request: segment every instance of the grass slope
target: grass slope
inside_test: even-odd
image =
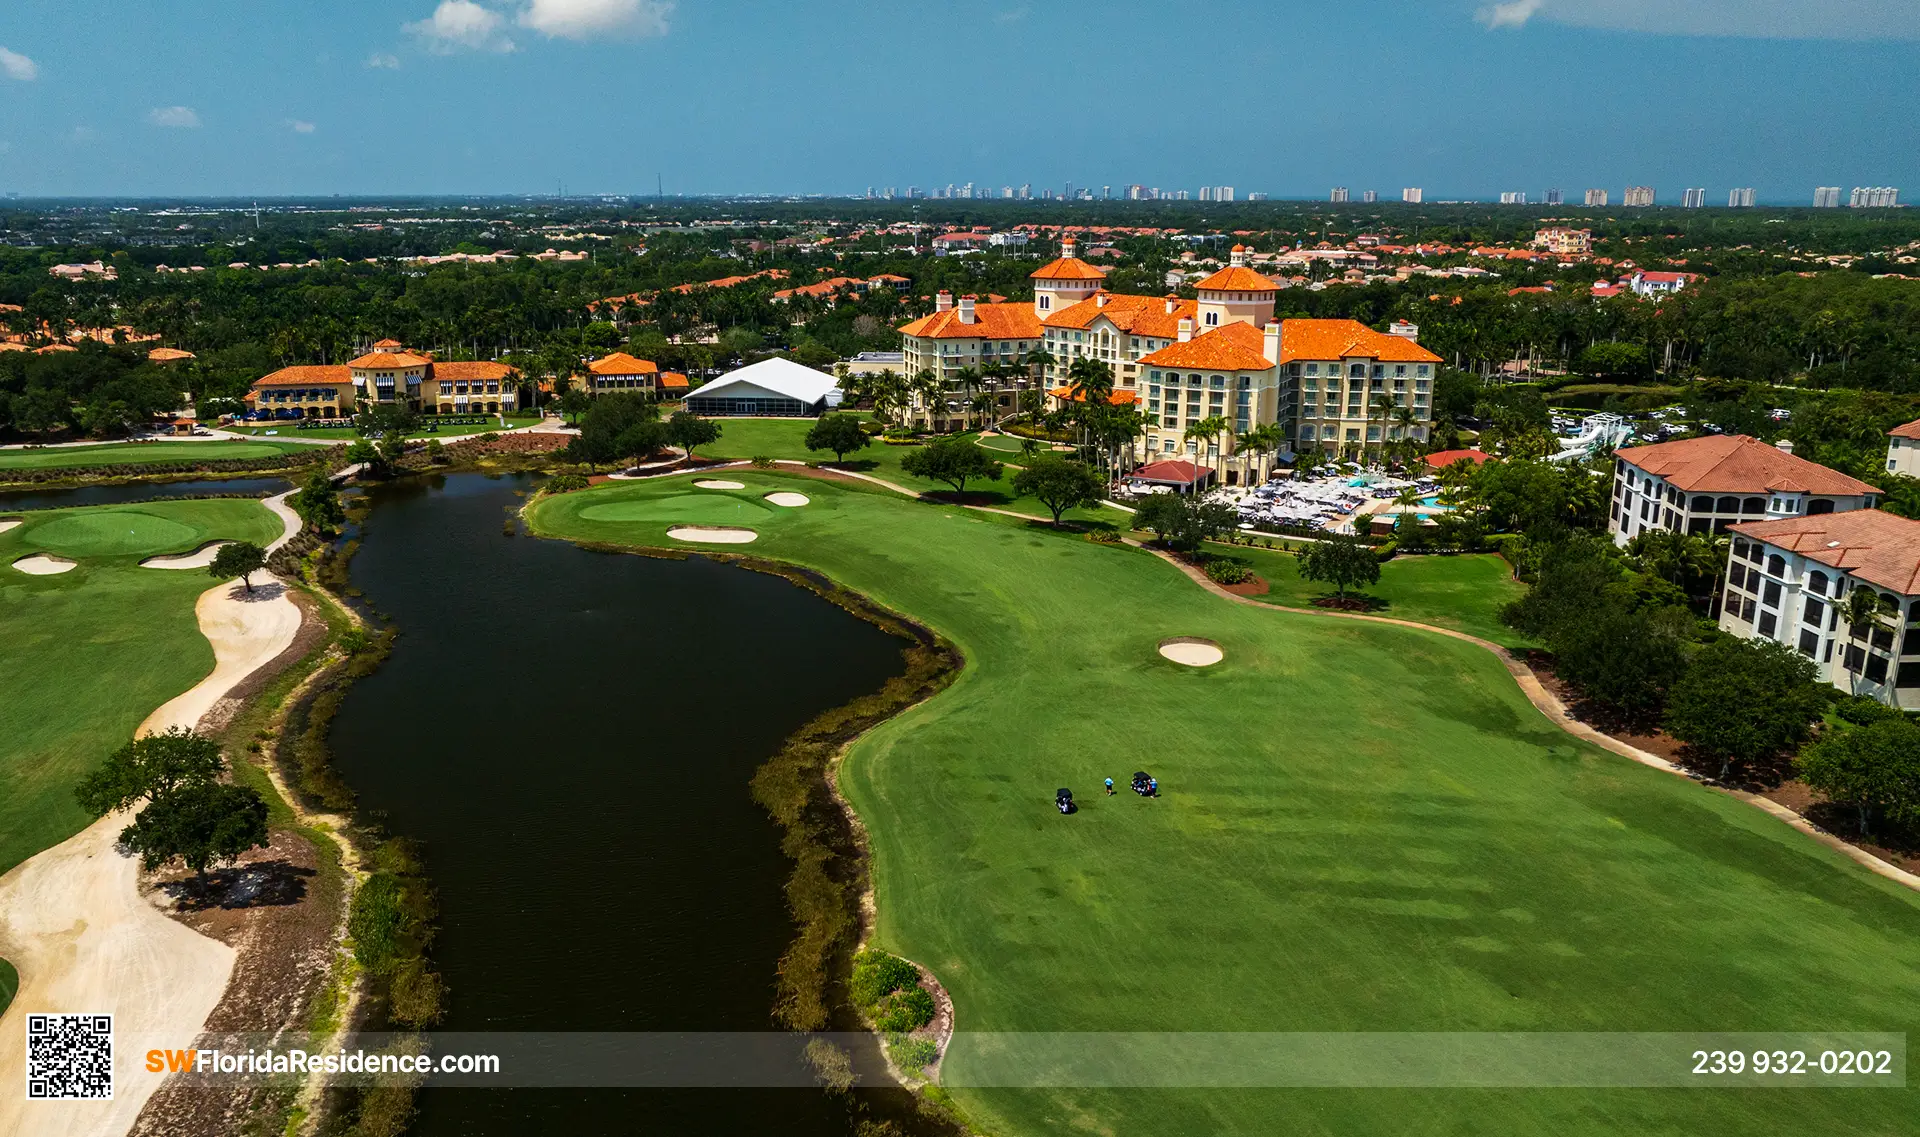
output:
[[[297,444],[272,441],[216,441],[201,442],[152,442],[104,444],[95,446],[0,450],[0,470],[74,468],[122,464],[159,464],[266,458],[303,449]]]
[[[33,512],[22,526],[0,535],[0,873],[82,828],[89,820],[70,797],[73,783],[129,737],[149,712],[202,679],[214,665],[211,648],[200,631],[193,611],[196,598],[215,583],[203,572],[139,568],[138,559],[151,554],[183,552],[215,539],[269,541],[280,532],[280,522],[256,501],[227,499]],[[77,568],[56,576],[32,577],[5,567],[19,557],[44,550],[79,560]]]
[[[1455,629],[1511,648],[1535,645],[1499,621],[1499,608],[1523,595],[1526,587],[1514,581],[1510,567],[1496,554],[1397,557],[1381,565],[1381,581],[1356,593],[1377,602],[1372,614]],[[1300,578],[1297,559],[1292,554],[1242,546],[1212,545],[1209,550],[1243,560],[1270,585],[1270,591],[1252,599],[1284,607],[1306,608],[1318,599],[1335,595],[1332,587]]]
[[[841,782],[871,830],[880,944],[929,965],[951,989],[963,1031],[1905,1030],[1920,1019],[1920,900],[1740,802],[1579,744],[1539,716],[1488,652],[1438,635],[1223,603],[1144,551],[1096,545],[998,517],[755,472],[753,489],[788,482],[815,502],[764,526],[751,552],[810,566],[940,630],[964,650],[969,667],[949,691],[871,732],[850,751]],[[1456,1134],[1475,1133],[1910,1134],[1915,1091],[1733,1090],[955,1090],[952,1095],[985,1132]],[[679,480],[610,486],[537,502],[529,514],[539,532],[579,540],[667,546],[665,519],[591,520],[586,512],[608,503],[643,503],[687,492]],[[1154,644],[1168,635],[1205,635],[1226,648],[1221,666],[1193,671],[1161,660]],[[1141,767],[1160,777],[1164,799],[1102,798],[1097,785]],[[948,1081],[961,1084],[980,1060],[963,1036],[948,1058]],[[1074,787],[1086,808],[1065,819],[1050,804],[1055,786]]]

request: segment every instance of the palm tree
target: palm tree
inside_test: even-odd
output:
[[[1036,349],[1028,352],[1023,361],[1028,369],[1028,377],[1031,388],[1038,389],[1043,383],[1045,369],[1052,366],[1057,361],[1051,353],[1043,349]]]
[[[1279,432],[1276,424],[1267,424],[1251,428],[1235,437],[1235,455],[1241,459],[1242,484],[1249,484],[1249,458],[1255,458],[1264,453],[1277,448],[1279,441]]]
[[[912,385],[913,392],[925,407],[928,418],[928,426],[930,430],[936,429],[934,416],[937,408],[943,420],[945,409],[944,402],[945,384],[932,369],[922,369],[914,378]]]
[[[981,381],[981,371],[973,366],[962,367],[955,375],[962,394],[963,430],[970,428],[972,421],[973,397],[979,388]]]
[[[1224,416],[1213,415],[1190,424],[1183,433],[1183,441],[1204,440],[1205,450],[1196,450],[1196,457],[1203,453],[1217,453],[1219,436],[1230,429],[1231,424]]]
[[[1387,424],[1397,406],[1389,395],[1382,393],[1373,396],[1369,403],[1366,422],[1370,427],[1376,418],[1380,421],[1382,436],[1380,443],[1380,453],[1384,456],[1385,449]]]

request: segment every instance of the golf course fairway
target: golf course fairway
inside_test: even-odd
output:
[[[813,504],[767,517],[751,553],[813,568],[948,636],[967,658],[952,687],[870,732],[849,750],[840,781],[871,835],[878,944],[927,965],[952,993],[959,1036],[942,1070],[953,1100],[980,1131],[998,1134],[1912,1134],[1920,1099],[1911,1089],[1471,1089],[969,1088],[974,1032],[1905,1031],[1920,1021],[1920,898],[1733,798],[1577,742],[1535,711],[1489,651],[1439,634],[1222,601],[1155,556],[1012,519],[757,469],[737,474],[743,500],[780,490],[804,492]],[[527,512],[537,533],[585,542],[670,548],[689,481],[672,477],[540,498]],[[1161,658],[1155,646],[1177,636],[1218,643],[1224,660],[1198,669]],[[1099,793],[1138,768],[1159,778],[1160,800]],[[1073,788],[1080,812],[1058,815],[1053,791]]]

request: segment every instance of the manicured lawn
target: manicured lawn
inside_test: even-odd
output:
[[[849,751],[841,781],[872,835],[879,943],[930,966],[951,990],[961,1031],[1448,1031],[1909,1030],[1920,1018],[1920,900],[1741,802],[1577,743],[1532,709],[1491,653],[1436,634],[1222,602],[1146,551],[1095,544],[1008,519],[757,470],[737,480],[805,492],[814,504],[774,516],[746,552],[805,564],[928,624],[960,645],[969,665],[951,689],[869,733]],[[1908,1134],[1920,1109],[1914,1090],[1245,1090],[965,1088],[985,1056],[963,1033],[947,1060],[954,1098],[984,1132],[1166,1134]],[[673,546],[651,504],[689,493],[684,479],[601,487],[538,502],[529,513],[536,530],[569,539]],[[1199,671],[1162,660],[1154,646],[1165,636],[1204,636],[1224,646],[1225,662]],[[1141,768],[1161,779],[1161,800],[1100,796],[1099,781]],[[1051,805],[1055,786],[1075,788],[1083,810],[1064,818]]]
[[[198,628],[193,608],[197,597],[215,584],[203,571],[138,568],[141,556],[186,551],[217,538],[269,541],[280,532],[280,521],[254,500],[205,500],[34,512],[22,526],[0,535],[0,872],[81,829],[89,820],[70,796],[74,782],[125,740],[152,710],[202,679],[213,666],[212,650]],[[20,557],[43,550],[80,561],[75,569],[56,576],[32,577],[6,567]]]
[[[1381,565],[1381,581],[1358,591],[1358,595],[1376,602],[1373,613],[1385,617],[1403,619],[1455,629],[1509,647],[1527,647],[1536,645],[1499,621],[1499,608],[1524,594],[1525,586],[1514,581],[1508,564],[1495,554],[1397,557]],[[1335,595],[1333,587],[1301,579],[1296,558],[1289,553],[1242,546],[1210,545],[1208,550],[1241,559],[1270,584],[1270,591],[1252,599],[1285,607],[1308,608],[1314,600]]]
[[[266,436],[271,430],[276,438],[286,438],[337,441],[352,441],[361,437],[353,427],[329,427],[300,430],[294,422],[247,426],[235,425],[224,429],[257,437]],[[437,426],[431,416],[421,416],[421,427],[407,436],[414,439],[447,436],[462,436],[539,425],[543,416],[508,416],[505,427],[491,420],[487,424],[441,425],[434,429],[427,428]]]
[[[115,443],[87,446],[0,450],[0,471],[98,466],[119,464],[180,463],[268,458],[301,449],[298,445],[269,440],[253,442],[213,440],[199,442],[177,441]]]

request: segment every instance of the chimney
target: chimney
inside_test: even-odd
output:
[[[935,312],[943,312],[951,310],[953,306],[953,297],[950,291],[942,290],[936,293]]]
[[[960,323],[970,325],[976,322],[975,306],[976,296],[971,293],[960,298],[958,319]]]
[[[1396,320],[1390,325],[1389,334],[1417,341],[1419,330],[1418,325],[1404,320]]]
[[[1794,444],[1790,439],[1782,438],[1774,444],[1780,451],[1791,456],[1794,451]]]
[[[1109,300],[1109,294],[1103,290],[1096,293],[1095,298],[1097,308],[1104,308]]]
[[[1061,244],[1061,256],[1064,258],[1073,258],[1076,256],[1077,246],[1076,240],[1071,237],[1063,237]]]
[[[1173,314],[1176,310],[1178,301],[1176,295],[1170,294],[1165,299],[1165,310],[1166,314]]]
[[[1263,353],[1270,363],[1278,365],[1281,359],[1282,339],[1282,324],[1276,319],[1269,319],[1264,328],[1264,349]]]
[[[1194,330],[1194,321],[1189,317],[1182,317],[1178,323],[1177,341],[1183,343],[1192,341]]]

